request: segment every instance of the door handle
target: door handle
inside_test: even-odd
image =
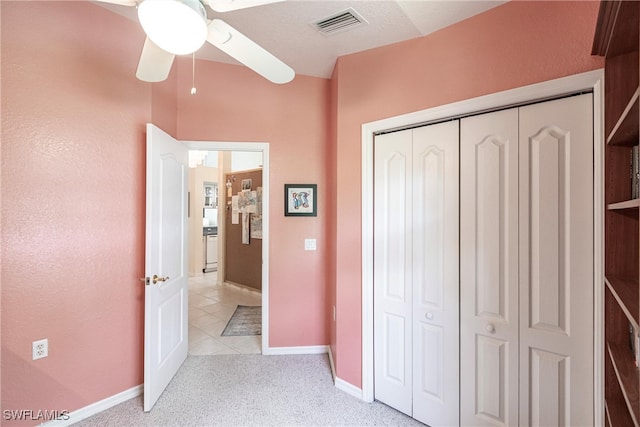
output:
[[[495,326],[493,324],[489,323],[488,323],[485,328],[485,329],[487,332],[492,334],[495,333]]]
[[[141,278],[138,280],[145,282],[145,285],[150,285],[151,283],[156,284],[159,282],[164,282],[168,280],[169,280],[169,276],[163,277],[157,276],[159,275],[155,275],[151,278],[147,277]]]
[[[164,282],[168,280],[169,280],[169,276],[163,277],[158,276],[154,274],[153,278],[152,279],[153,284],[157,284],[157,282]]]

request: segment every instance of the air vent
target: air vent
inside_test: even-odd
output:
[[[312,24],[319,32],[325,35],[332,35],[341,32],[353,29],[360,26],[368,24],[366,20],[352,8],[348,8],[348,9],[331,16],[325,18]]]

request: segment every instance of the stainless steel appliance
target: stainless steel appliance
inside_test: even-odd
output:
[[[213,226],[211,227],[203,227],[203,237],[204,259],[204,264],[203,273],[214,271],[217,271],[218,258],[217,241],[217,227]]]

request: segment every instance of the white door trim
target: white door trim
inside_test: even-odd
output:
[[[263,200],[263,218],[262,225],[263,229],[262,248],[262,354],[270,354],[269,341],[269,193],[269,143],[263,142],[233,142],[211,141],[180,141],[184,144],[191,150],[228,151],[261,152],[263,164],[262,174]]]
[[[603,350],[604,334],[604,250],[603,246],[604,214],[604,95],[604,69],[591,71],[441,106],[363,124],[361,130],[362,158],[362,399],[371,403],[374,397],[373,318],[373,202],[374,188],[373,183],[374,135],[382,131],[436,121],[448,118],[554,97],[586,90],[593,91],[594,101],[594,276],[594,418],[598,424],[604,424],[604,354]]]

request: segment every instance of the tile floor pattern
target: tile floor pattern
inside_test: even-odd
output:
[[[220,336],[237,305],[261,306],[262,297],[260,293],[229,284],[217,284],[217,274],[214,272],[201,275],[189,277],[189,355],[251,354],[261,354],[261,336]]]

